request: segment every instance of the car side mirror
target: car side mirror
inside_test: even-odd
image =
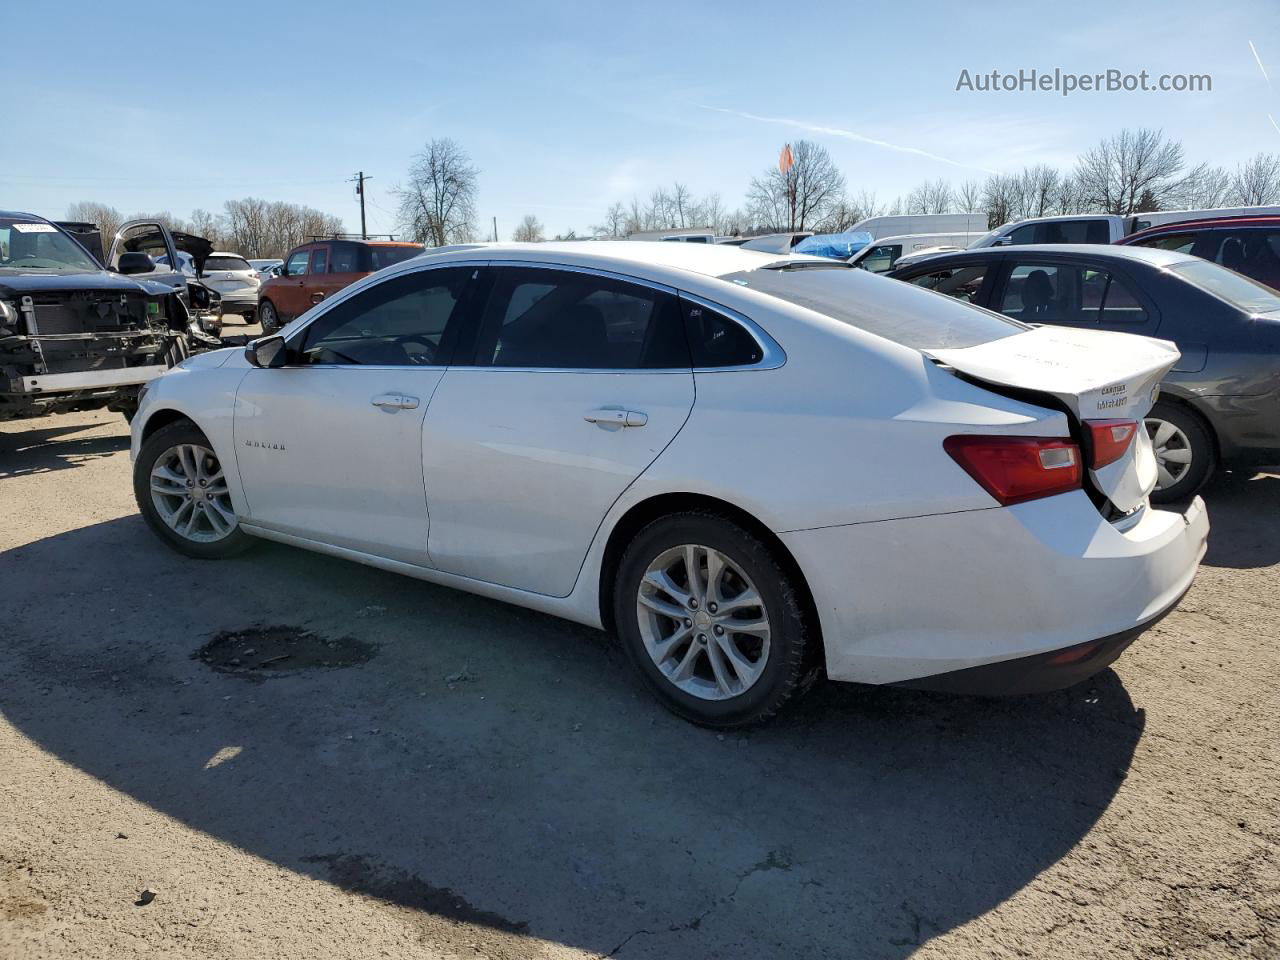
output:
[[[152,272],[155,264],[147,254],[139,252],[125,252],[120,255],[116,268],[116,272],[127,275]]]
[[[288,350],[284,337],[277,335],[259,338],[249,342],[245,349],[245,357],[252,366],[260,368],[277,368],[285,365],[288,358]]]

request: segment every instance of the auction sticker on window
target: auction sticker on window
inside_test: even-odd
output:
[[[15,222],[11,224],[11,228],[21,233],[57,233],[58,229],[51,224],[43,223],[33,223]]]

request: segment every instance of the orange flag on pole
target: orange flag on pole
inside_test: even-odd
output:
[[[781,173],[786,175],[794,164],[794,157],[791,146],[789,143],[784,145],[779,158],[778,167]]]

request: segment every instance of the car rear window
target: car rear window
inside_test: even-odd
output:
[[[1202,259],[1194,259],[1169,267],[1170,272],[1182,277],[1197,287],[1248,313],[1268,313],[1280,311],[1280,295],[1270,288],[1249,278],[1217,264]]]
[[[368,248],[372,265],[370,269],[375,271],[411,258],[422,253],[424,248],[416,246],[377,246]]]
[[[204,266],[205,271],[218,270],[248,271],[253,269],[247,261],[239,257],[229,256],[211,256],[206,259]]]
[[[723,279],[814,311],[916,350],[971,347],[1029,330],[1028,326],[1000,315],[912,285],[854,269],[760,270],[725,275]]]

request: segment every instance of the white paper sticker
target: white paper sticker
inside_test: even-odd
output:
[[[11,224],[13,229],[21,233],[58,233],[57,228],[51,224],[43,223],[15,222]]]

